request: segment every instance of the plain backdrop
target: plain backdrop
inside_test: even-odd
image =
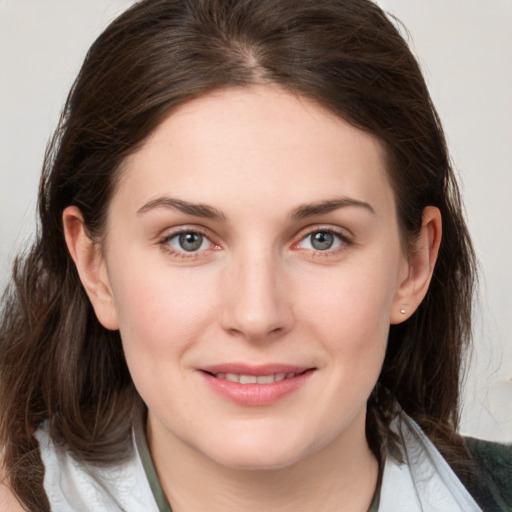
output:
[[[462,184],[470,227],[481,263],[481,290],[478,316],[475,322],[475,347],[464,391],[462,430],[474,436],[512,442],[512,0],[383,0],[378,3],[401,20],[409,30],[407,37],[424,70],[430,90],[444,124],[452,156]],[[114,16],[132,4],[133,0],[0,0],[0,285],[6,285],[14,254],[35,229],[35,206],[39,173],[46,143],[56,123],[62,105],[87,49],[99,33]]]

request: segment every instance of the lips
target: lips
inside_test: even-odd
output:
[[[250,366],[243,364],[224,364],[202,368],[200,372],[207,383],[213,391],[225,398],[240,405],[249,406],[258,406],[269,405],[276,402],[302,387],[314,372],[315,368],[275,364],[258,366]]]
[[[241,384],[270,384],[275,382],[279,382],[286,379],[292,378],[296,375],[293,371],[289,373],[279,373],[264,375],[250,375],[230,373],[219,373],[215,374],[215,377],[221,379],[225,379],[232,382],[237,382]]]

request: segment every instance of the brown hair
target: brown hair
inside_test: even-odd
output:
[[[434,204],[442,212],[443,238],[433,280],[423,303],[409,320],[391,328],[387,353],[379,381],[369,402],[367,428],[369,443],[377,454],[379,434],[387,432],[395,397],[453,463],[463,456],[457,435],[459,388],[463,351],[471,331],[471,306],[475,275],[474,255],[461,211],[461,201],[447,153],[442,129],[419,68],[401,34],[381,10],[369,0],[141,0],[113,22],[91,47],[66,103],[58,129],[47,150],[39,193],[40,228],[32,248],[15,263],[12,285],[4,297],[0,333],[0,445],[11,488],[32,511],[49,510],[42,486],[43,473],[33,431],[46,420],[51,436],[80,459],[103,465],[118,461],[128,453],[132,421],[141,406],[124,359],[119,333],[105,330],[97,320],[65,246],[61,217],[65,206],[79,206],[91,237],[101,239],[106,212],[124,160],[135,151],[173,107],[215,89],[270,83],[312,99],[349,122],[381,139],[388,151],[390,179],[395,192],[402,237],[411,244],[420,229],[423,207]]]

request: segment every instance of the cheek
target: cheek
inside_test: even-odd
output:
[[[121,335],[127,356],[132,352],[136,352],[138,356],[157,359],[167,353],[178,353],[195,340],[207,320],[211,316],[214,302],[211,293],[212,287],[207,285],[201,277],[174,269],[155,267],[139,272],[137,262],[131,262],[122,269],[117,269],[111,277],[115,305],[118,316]]]
[[[317,275],[314,283],[306,283],[305,289],[297,290],[295,295],[302,298],[301,315],[303,323],[316,339],[321,340],[337,368],[338,385],[352,385],[359,381],[365,389],[371,390],[379,375],[385,354],[389,332],[390,316],[397,287],[398,265],[387,260],[381,254],[380,258],[369,258],[363,266],[360,259],[355,265],[347,265],[321,278]]]
[[[133,382],[148,407],[155,410],[167,410],[169,406],[168,399],[168,389],[180,389],[188,375],[184,355],[198,344],[206,328],[205,324],[211,317],[211,300],[207,293],[198,293],[194,280],[180,278],[181,273],[167,272],[162,268],[141,273],[136,275],[127,268],[112,275],[112,287],[115,293],[115,302],[118,315],[120,332],[126,360]],[[134,265],[129,266],[133,271]]]
[[[367,272],[363,270],[351,269],[351,271],[330,275],[324,286],[317,280],[316,285],[309,288],[309,292],[298,292],[297,296],[306,298],[304,308],[308,317],[315,320],[318,325],[345,338],[350,333],[355,341],[359,342],[366,337],[371,342],[371,332],[387,332],[389,325],[389,317],[396,289],[386,273]]]

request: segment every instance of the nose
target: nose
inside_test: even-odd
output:
[[[273,340],[287,333],[293,327],[294,319],[290,290],[286,282],[284,268],[270,255],[254,255],[250,257],[244,257],[237,261],[232,262],[223,283],[225,300],[223,306],[222,322],[223,328],[231,334],[243,337],[250,341],[260,341]]]

